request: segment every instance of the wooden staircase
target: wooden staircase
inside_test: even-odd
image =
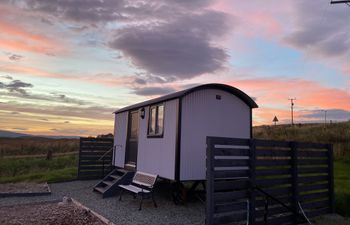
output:
[[[122,169],[114,169],[113,171],[109,173],[106,177],[94,186],[93,191],[95,191],[102,194],[102,198],[110,197],[115,195],[118,191],[119,190],[118,185],[123,184],[129,184],[132,180],[133,176],[135,172],[129,171]]]

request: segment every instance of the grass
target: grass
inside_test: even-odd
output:
[[[335,169],[334,167],[335,173],[335,178],[334,183],[335,181],[336,203],[336,212],[344,216],[350,217],[350,158],[346,158],[344,159],[340,159],[335,161]]]
[[[45,158],[36,158],[14,159],[0,159],[0,183],[17,182],[27,181],[34,182],[56,182],[74,179],[76,179],[77,175],[77,165],[78,155],[71,155],[69,156],[65,156],[55,157],[50,160],[46,160]]]
[[[5,156],[28,155],[41,154],[45,154],[49,151],[55,154],[55,153],[74,152],[79,150],[79,139],[69,139],[65,138],[61,139],[57,139],[38,137],[30,137],[10,138],[6,138],[0,137],[0,157]]]
[[[254,138],[263,139],[281,140],[290,141],[294,141],[309,142],[333,144],[334,148],[334,156],[337,158],[341,158],[345,156],[350,156],[350,122],[344,122],[340,123],[327,124],[325,127],[324,124],[300,124],[293,127],[289,125],[265,126],[253,127],[253,134]]]

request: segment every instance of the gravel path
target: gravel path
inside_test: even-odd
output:
[[[204,224],[205,212],[205,205],[199,201],[193,201],[189,202],[185,205],[179,206],[174,205],[172,201],[169,193],[157,191],[155,195],[158,206],[158,208],[154,208],[151,200],[145,200],[141,211],[138,210],[139,201],[127,194],[123,195],[123,201],[119,202],[117,197],[105,198],[104,200],[98,193],[92,192],[92,188],[99,180],[94,180],[92,181],[76,181],[52,184],[49,185],[52,193],[50,196],[22,197],[15,197],[1,198],[0,206],[12,205],[45,201],[60,200],[65,196],[71,197],[100,214],[117,225],[142,225],[147,224],[182,225],[193,224],[195,225]]]
[[[69,225],[73,224],[76,225],[106,225],[92,214],[83,209],[78,207],[74,204],[72,202],[68,203],[60,202],[61,203],[54,202],[56,203],[38,203],[23,205],[19,205],[0,207],[0,224],[5,225]]]
[[[47,183],[38,183],[40,184],[34,183],[9,183],[7,184],[0,184],[0,194],[3,193],[3,194],[10,193],[32,193],[49,192],[48,186]]]

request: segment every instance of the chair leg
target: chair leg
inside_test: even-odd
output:
[[[120,192],[119,201],[123,200],[122,199],[122,196],[123,190],[122,188]]]
[[[139,208],[140,211],[142,209],[143,197],[144,199],[143,193],[141,193],[141,198]]]
[[[155,200],[154,197],[153,190],[151,193],[151,197],[154,204],[155,208],[157,208],[157,205]]]

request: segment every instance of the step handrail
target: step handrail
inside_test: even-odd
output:
[[[98,160],[99,161],[100,161],[105,158],[105,156],[115,148],[114,146],[112,147],[101,156]]]
[[[313,225],[310,221],[308,217],[306,215],[302,207],[300,202],[298,200],[298,205],[300,209],[301,212],[308,223],[309,225]]]
[[[270,198],[278,203],[290,211],[295,215],[302,218],[303,220],[307,222],[311,225],[313,225],[306,216],[302,208],[301,207],[300,202],[298,202],[299,208],[301,209],[302,213],[300,213],[294,209],[288,206],[284,203],[278,199],[274,197],[265,191],[261,188],[255,185],[252,188],[257,190],[265,195],[265,197],[266,197]],[[267,221],[265,221],[265,224],[267,224]]]

